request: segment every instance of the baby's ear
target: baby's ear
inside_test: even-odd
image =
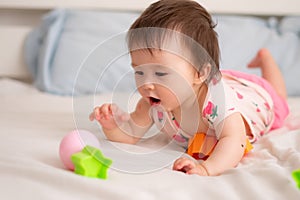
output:
[[[201,71],[197,71],[195,74],[194,79],[194,84],[203,84],[201,83],[205,82],[211,71],[211,65],[209,63],[205,64],[202,68]]]

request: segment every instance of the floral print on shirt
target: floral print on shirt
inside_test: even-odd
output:
[[[211,125],[213,125],[214,118],[215,119],[218,115],[218,106],[213,104],[211,101],[208,101],[207,105],[206,106],[203,110],[202,117],[206,118]]]

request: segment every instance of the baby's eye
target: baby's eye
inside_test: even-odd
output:
[[[164,76],[168,74],[169,73],[163,72],[155,72],[155,75],[160,76]]]
[[[142,71],[135,71],[135,74],[138,75],[144,75],[144,72]]]

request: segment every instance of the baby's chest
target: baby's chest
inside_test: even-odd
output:
[[[176,137],[173,135],[181,135],[184,137],[189,138],[193,137],[195,133],[206,133],[208,129],[208,122],[205,118],[199,117],[201,118],[186,117],[185,120],[178,120],[172,115],[166,112],[158,112],[160,111],[156,112],[154,116],[154,120],[155,124],[160,131],[167,134],[172,137]]]

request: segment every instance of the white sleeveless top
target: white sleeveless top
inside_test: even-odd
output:
[[[208,87],[207,95],[202,108],[201,113],[202,118],[208,122],[209,128],[206,134],[208,136],[212,136],[217,141],[220,137],[223,122],[226,117],[234,113],[239,112],[249,125],[253,137],[249,138],[249,142],[254,142],[266,132],[270,129],[274,119],[273,102],[267,91],[257,84],[246,80],[227,75],[223,75],[222,79],[218,82],[211,81]],[[188,148],[188,140],[193,137],[195,133],[186,133],[181,129],[179,124],[171,113],[164,111],[158,106],[152,106],[152,117],[158,129],[165,133],[175,140],[181,147]]]

